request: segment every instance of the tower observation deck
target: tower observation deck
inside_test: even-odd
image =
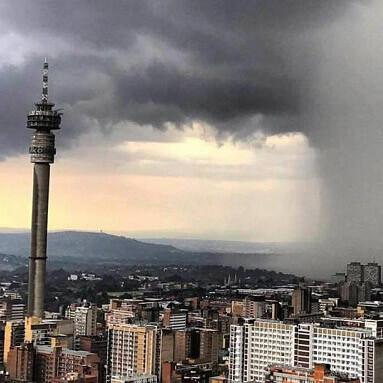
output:
[[[54,162],[54,155],[56,154],[55,143],[55,135],[50,131],[60,129],[61,117],[61,113],[53,109],[55,104],[48,102],[48,72],[49,68],[47,60],[45,59],[43,73],[43,88],[41,101],[35,103],[36,109],[29,113],[27,119],[27,128],[34,129],[31,138],[31,144],[29,150],[31,157],[31,161],[34,165],[33,182],[32,210],[31,239],[29,263],[28,303],[27,314],[29,318],[33,316],[42,318],[44,313],[44,300],[45,294],[47,234],[48,212],[50,169],[50,164]]]

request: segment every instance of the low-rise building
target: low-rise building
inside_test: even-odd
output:
[[[329,370],[329,366],[317,364],[313,369],[299,368],[284,366],[270,366],[267,368],[265,380],[266,383],[360,383],[359,378],[349,378],[341,374],[334,374]]]

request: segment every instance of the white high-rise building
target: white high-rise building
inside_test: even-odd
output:
[[[97,307],[96,305],[86,301],[79,305],[73,304],[67,307],[65,315],[66,315],[66,318],[74,320],[74,334],[76,337],[83,336],[91,336],[97,334]]]
[[[161,338],[160,333],[161,330],[155,325],[149,325],[141,326],[133,324],[123,324],[119,325],[108,325],[108,349],[107,374],[109,380],[115,377],[131,377],[137,375],[156,375],[160,376],[160,370],[159,355]]]
[[[290,365],[294,363],[294,347],[295,325],[285,324],[281,322],[264,320],[245,319],[244,325],[232,325],[230,333],[230,363],[229,378],[231,382],[245,382],[249,381],[256,382],[264,382],[265,370],[269,364],[283,364]]]
[[[313,338],[311,343],[311,347],[313,351],[313,359],[314,363],[330,364],[331,370],[349,375],[350,377],[361,378],[361,383],[374,382],[378,383],[373,377],[374,362],[375,340],[371,338],[371,331],[366,329],[338,328],[328,328],[315,326],[313,330]],[[368,370],[372,371],[368,380]],[[368,348],[370,348],[370,358]]]
[[[229,378],[230,382],[265,382],[265,369],[270,365],[285,365],[308,368],[313,368],[314,364],[329,364],[333,372],[342,373],[354,378],[359,378],[361,383],[383,383],[383,370],[381,366],[383,362],[383,342],[382,333],[377,321],[366,320],[362,328],[329,325],[311,324],[304,324],[296,325],[273,321],[272,320],[244,320],[243,325],[232,325],[230,332],[230,353]]]
[[[173,311],[172,310],[168,308],[163,311],[162,316],[163,325],[172,329],[177,330],[183,330],[186,328],[187,322],[187,312]]]

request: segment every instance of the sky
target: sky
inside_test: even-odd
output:
[[[350,242],[383,246],[380,230],[383,224],[382,193],[383,167],[381,121],[383,44],[380,21],[383,15],[383,5],[378,1],[287,0],[195,1],[178,0],[84,1],[5,0],[0,3],[0,137],[0,227],[26,228],[30,226],[32,166],[28,160],[29,131],[25,128],[26,116],[40,96],[43,59],[48,56],[50,64],[50,99],[63,109],[62,129],[56,135],[57,157],[52,169],[49,224],[50,229],[102,230],[108,232],[122,232],[134,236],[203,238],[257,241],[323,241],[331,243]]]

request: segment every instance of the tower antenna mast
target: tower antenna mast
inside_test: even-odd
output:
[[[48,73],[49,67],[48,60],[45,58],[43,69],[43,80],[42,97],[40,102],[35,103],[36,108],[28,114],[27,121],[27,128],[36,130],[32,133],[29,151],[31,157],[31,161],[34,165],[33,180],[32,212],[31,233],[31,239],[29,265],[28,302],[27,316],[42,318],[44,313],[45,283],[46,275],[48,206],[49,194],[50,164],[54,162],[54,155],[56,154],[55,143],[55,135],[50,131],[60,129],[61,115],[57,110],[53,110],[54,103],[48,102]]]

